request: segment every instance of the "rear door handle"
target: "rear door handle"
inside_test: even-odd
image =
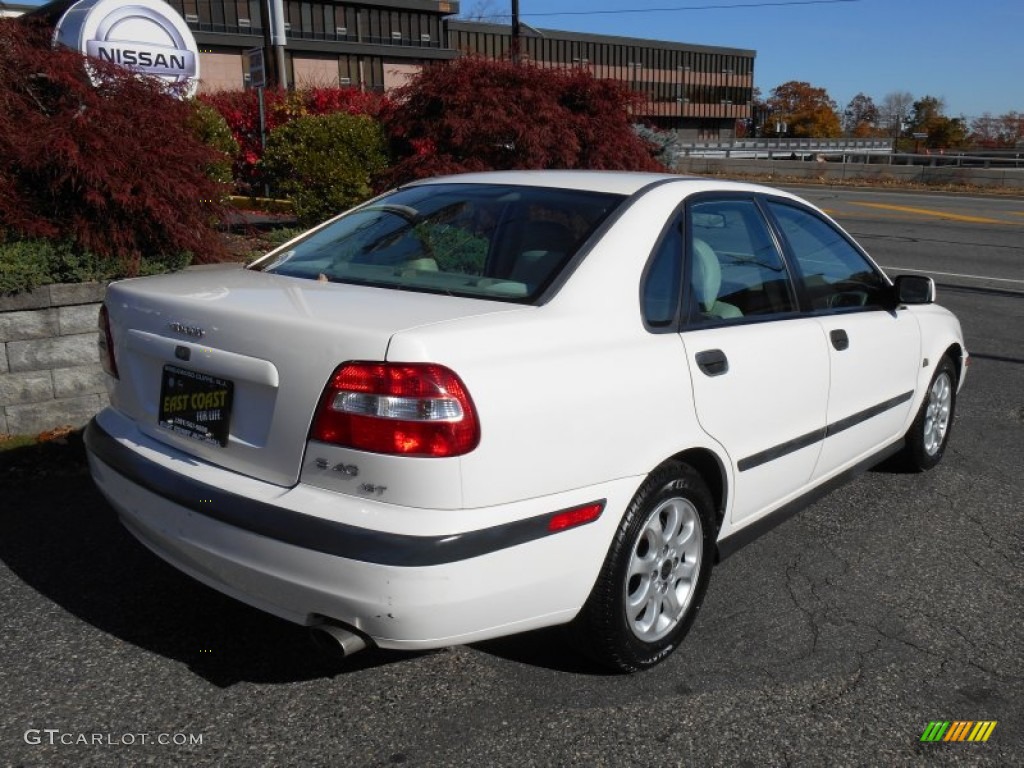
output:
[[[728,360],[724,352],[719,349],[713,349],[700,352],[695,355],[695,360],[701,371],[710,377],[722,375],[729,371]]]
[[[846,350],[849,346],[849,338],[845,330],[841,329],[835,329],[830,332],[830,339],[833,347],[838,351]]]

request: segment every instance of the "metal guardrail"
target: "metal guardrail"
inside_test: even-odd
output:
[[[1024,151],[1014,153],[986,154],[975,155],[963,152],[934,151],[927,153],[910,154],[904,153],[892,155],[891,164],[912,165],[939,167],[989,168],[997,169],[1018,168],[1024,168]]]
[[[895,153],[892,140],[840,139],[836,140],[814,139],[761,139],[721,142],[677,142],[673,148],[677,160],[685,157],[706,158],[791,160],[821,160],[829,162],[876,163],[938,167],[992,168],[1024,168],[1024,151],[983,151],[973,154],[968,151],[928,150],[916,153]]]
[[[809,155],[838,155],[854,153],[863,154],[887,155],[893,152],[893,141],[889,139],[744,139],[718,142],[679,142],[674,145],[679,157],[716,157],[757,159],[762,158],[801,159]]]
[[[695,159],[801,161],[816,161],[831,164],[859,164],[978,169],[1024,169],[1024,153],[1000,156],[972,155],[965,153],[943,153],[936,151],[929,153],[889,153],[847,150],[833,151],[805,150],[785,152],[777,149],[762,155],[746,154],[742,150],[724,154],[692,154],[676,153],[676,161],[689,157]]]
[[[985,187],[1024,190],[1024,155],[1005,157],[938,154],[861,154],[849,152],[842,154],[807,153],[796,155],[782,154],[769,158],[710,156],[680,156],[674,164],[675,169],[682,173],[767,176],[781,178],[844,181],[848,179],[874,179],[899,180],[929,184],[945,184],[954,183]]]

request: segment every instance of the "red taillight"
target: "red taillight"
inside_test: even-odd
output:
[[[101,366],[106,373],[115,378],[119,378],[114,352],[114,346],[107,307],[104,303],[99,309],[98,324],[99,334],[97,344]]]
[[[601,515],[604,507],[604,502],[596,502],[555,513],[548,520],[548,530],[552,532],[558,532],[594,521]]]
[[[321,398],[311,432],[312,439],[370,452],[427,457],[450,457],[463,455],[473,450],[479,442],[480,432],[476,411],[464,385],[457,375],[446,367],[434,364],[349,362],[335,370]]]

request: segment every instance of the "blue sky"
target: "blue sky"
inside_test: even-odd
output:
[[[775,0],[520,0],[520,17],[532,26],[757,50],[755,82],[765,96],[773,87],[790,80],[801,80],[826,89],[842,108],[860,91],[880,102],[887,93],[906,90],[916,97],[930,95],[945,99],[948,116],[976,117],[987,111],[997,115],[1013,110],[1024,113],[1024,2],[1013,0],[865,0],[799,5],[761,5]],[[510,0],[483,0],[491,11],[508,13]],[[638,12],[645,8],[688,8],[706,9],[653,12]],[[463,11],[475,7],[479,0],[462,0]],[[582,12],[586,15],[538,15],[556,12]],[[629,9],[629,13],[602,14],[596,11]]]
[[[928,95],[945,99],[948,116],[976,117],[987,111],[997,115],[1010,111],[1024,112],[1024,2],[1017,0],[829,0],[812,4],[782,4],[807,0],[519,0],[522,20],[539,27],[757,50],[755,83],[766,97],[771,88],[790,80],[802,80],[825,88],[841,109],[860,91],[880,102],[887,93],[904,90],[917,97]],[[478,8],[487,13],[508,14],[511,0],[462,0],[463,12]],[[655,8],[690,9],[643,12]]]

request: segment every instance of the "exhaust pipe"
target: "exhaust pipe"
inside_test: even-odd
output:
[[[337,624],[324,622],[310,627],[312,638],[315,644],[322,649],[334,653],[340,653],[343,658],[350,656],[368,647],[369,643],[367,639],[344,627]]]

